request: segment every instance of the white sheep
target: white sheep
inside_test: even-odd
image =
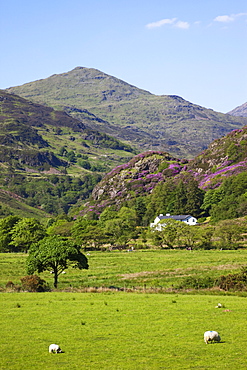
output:
[[[62,353],[62,351],[59,345],[55,344],[51,344],[49,347],[49,353]]]
[[[223,307],[221,303],[218,303],[216,307],[215,305],[215,308],[222,308]]]
[[[207,345],[208,343],[209,342],[220,342],[221,339],[217,331],[206,331],[204,334],[204,340]]]

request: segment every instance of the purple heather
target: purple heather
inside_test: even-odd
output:
[[[163,177],[162,173],[158,173],[156,174],[149,174],[145,177],[148,179],[161,179],[159,180],[163,179]]]
[[[227,135],[235,135],[235,134],[243,132],[243,129],[236,129],[232,131]]]
[[[209,175],[205,175],[204,178],[199,184],[200,187],[203,188],[207,187],[212,179],[214,179],[217,175],[228,176],[230,171],[234,171],[235,173],[235,170],[240,168],[241,167],[247,166],[247,162],[246,161],[242,161],[242,162],[228,166],[216,172]],[[226,173],[227,172],[229,173]]]

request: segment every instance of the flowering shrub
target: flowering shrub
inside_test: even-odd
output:
[[[173,175],[177,174],[181,171],[183,167],[177,163],[173,163],[169,165],[168,169],[172,170]]]
[[[146,176],[146,180],[147,179],[151,180],[149,179],[155,180],[153,179],[160,181],[164,179],[163,176],[163,174],[161,173],[158,173],[154,174],[149,174]]]

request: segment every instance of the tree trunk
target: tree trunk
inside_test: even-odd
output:
[[[57,288],[58,280],[58,272],[56,267],[54,270],[54,287]]]

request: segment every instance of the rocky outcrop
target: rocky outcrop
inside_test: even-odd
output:
[[[145,196],[151,193],[154,188],[159,182],[164,181],[168,178],[176,175],[186,168],[187,160],[181,160],[171,156],[168,153],[164,152],[149,151],[135,156],[127,163],[117,167],[105,176],[105,178],[93,189],[92,197],[97,205],[96,208],[103,210],[108,205],[112,204],[121,205],[123,201],[131,199],[140,196]]]

